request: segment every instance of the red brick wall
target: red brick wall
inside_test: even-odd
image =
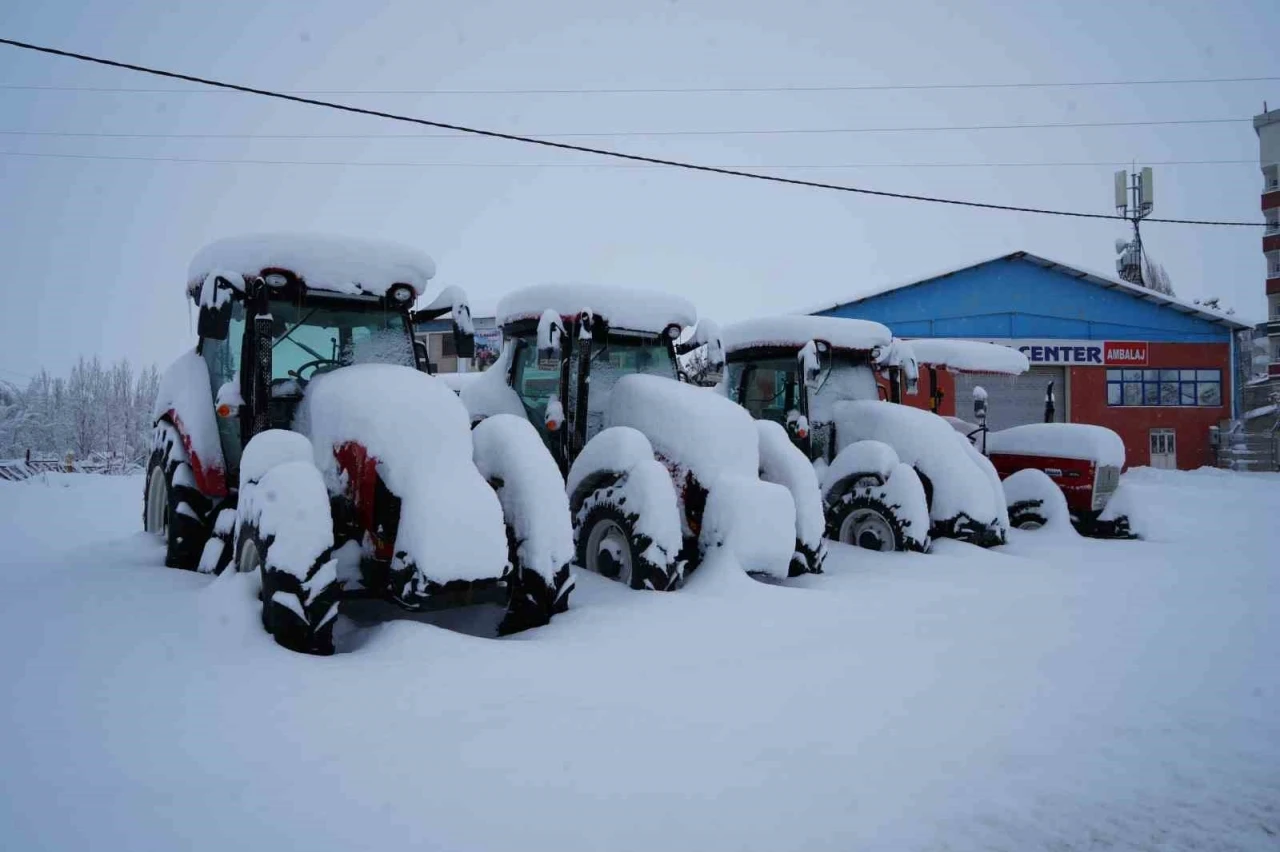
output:
[[[1149,368],[1220,369],[1223,378],[1222,407],[1124,407],[1107,405],[1106,369],[1095,367],[1071,367],[1069,419],[1073,422],[1105,426],[1117,432],[1125,443],[1127,467],[1150,464],[1148,431],[1153,428],[1171,428],[1175,430],[1178,469],[1192,469],[1214,463],[1208,439],[1208,428],[1230,417],[1231,369],[1229,344],[1153,343],[1149,343]]]

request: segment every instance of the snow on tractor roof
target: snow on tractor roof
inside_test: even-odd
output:
[[[1008,346],[980,341],[936,338],[921,338],[908,341],[918,364],[942,367],[961,372],[976,372],[1018,375],[1029,371],[1030,365],[1025,354]]]
[[[605,321],[611,328],[649,333],[660,333],[672,324],[687,327],[697,324],[697,312],[694,306],[683,298],[658,291],[640,290],[584,284],[549,283],[531,286],[509,293],[499,301],[496,314],[498,324],[503,326],[520,320],[539,319],[546,310],[553,310],[565,317],[572,317],[588,310]]]
[[[301,279],[307,288],[347,295],[384,295],[393,284],[409,284],[418,296],[423,294],[435,273],[435,262],[422,251],[387,241],[320,234],[269,233],[226,238],[207,245],[196,254],[189,267],[187,278],[188,293],[198,290],[207,276],[213,273],[235,272],[247,278],[257,276],[269,269],[287,270]]]
[[[1055,457],[1091,460],[1100,465],[1123,468],[1126,458],[1124,443],[1118,434],[1106,427],[1076,423],[1041,423],[1022,425],[988,433],[986,447],[988,453]]]
[[[892,333],[887,327],[877,322],[857,319],[820,316],[792,315],[756,318],[723,327],[722,337],[727,353],[757,347],[802,347],[811,340],[825,340],[837,349],[854,350],[871,350],[878,347],[888,347],[892,340]]]

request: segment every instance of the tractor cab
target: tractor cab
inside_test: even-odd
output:
[[[230,480],[234,483],[242,449],[253,436],[268,429],[292,429],[305,389],[315,378],[353,364],[378,363],[401,365],[432,373],[425,347],[413,337],[414,320],[453,312],[456,335],[465,340],[471,336],[470,317],[464,295],[455,287],[446,288],[436,300],[415,315],[413,308],[435,271],[431,259],[406,248],[382,243],[343,241],[343,254],[315,238],[265,236],[217,241],[197,255],[189,268],[187,292],[199,309],[197,351],[207,367],[216,412],[219,437]],[[351,251],[353,247],[365,249],[363,256]]]
[[[876,372],[892,367],[888,358],[895,350],[891,332],[880,323],[851,319],[808,316],[790,316],[747,321],[727,328],[724,336],[727,364],[726,389],[728,396],[748,410],[755,419],[774,421],[784,426],[793,442],[811,458],[829,460],[834,451],[832,405],[841,401],[881,399]]]
[[[569,285],[541,285],[514,292],[500,302],[498,316],[506,343],[503,358],[496,366],[503,371],[524,416],[533,423],[565,473],[587,442],[605,427],[605,415],[614,385],[624,376],[638,374],[694,382],[686,367],[691,348],[704,344],[688,334],[697,321],[695,308],[680,297]]]

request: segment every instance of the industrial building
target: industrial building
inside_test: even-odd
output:
[[[1235,332],[1248,327],[1224,313],[1025,252],[1015,252],[813,311],[820,315],[853,317],[884,322],[901,338],[962,338],[999,343],[1023,350],[1033,367],[1021,377],[939,374],[943,396],[941,415],[970,416],[972,387],[981,384],[987,391],[989,424],[995,429],[1044,420],[1046,388],[1052,380],[1055,392],[1054,420],[1105,425],[1124,439],[1128,464],[1187,469],[1216,463],[1210,431],[1237,415],[1239,400]],[[923,384],[903,401],[928,408],[928,389]]]

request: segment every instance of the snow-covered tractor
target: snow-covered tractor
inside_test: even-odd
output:
[[[538,285],[511,294],[498,303],[504,342],[500,359],[484,373],[456,386],[479,429],[493,416],[508,412],[529,419],[564,472],[579,566],[639,589],[672,590],[713,550],[727,548],[749,574],[778,578],[820,571],[825,554],[818,483],[811,466],[776,424],[756,424],[738,407],[706,387],[708,374],[723,369],[722,347],[712,322],[699,323],[693,306],[682,299],[657,293],[578,285]]]
[[[987,426],[988,389],[974,388],[974,423],[958,417],[947,417],[953,426],[990,459],[1001,479],[1007,483],[1013,474],[1026,470],[1039,470],[1063,493],[1071,522],[1082,535],[1105,538],[1133,538],[1128,517],[1107,510],[1119,483],[1126,456],[1123,441],[1114,431],[1098,425],[1053,422],[1056,399],[1052,381],[1045,387],[1045,421],[992,431]],[[939,412],[944,395],[938,380],[938,369],[955,373],[1018,376],[1030,370],[1026,355],[1010,347],[979,341],[932,338],[909,342],[919,366],[928,377],[928,391],[932,411]],[[1050,523],[1049,513],[1059,502],[1027,492],[1019,485],[1007,498],[1011,526],[1032,530]],[[1019,481],[1033,482],[1029,476]]]
[[[757,418],[783,424],[794,443],[810,457],[821,478],[827,537],[874,550],[928,550],[931,538],[948,537],[990,547],[1007,541],[1008,518],[1000,482],[991,464],[943,420],[930,412],[899,405],[882,398],[876,374],[887,373],[893,385],[916,380],[910,349],[878,323],[854,319],[812,316],[782,316],[744,321],[723,329],[728,368],[721,391]]]
[[[197,254],[188,270],[187,293],[199,309],[197,346],[176,360],[163,376],[154,409],[154,440],[144,491],[144,529],[164,539],[168,566],[217,573],[229,566],[260,575],[263,625],[279,644],[304,653],[330,654],[341,599],[371,596],[417,610],[484,601],[507,604],[500,634],[538,626],[566,608],[571,587],[572,530],[559,472],[533,429],[523,418],[495,418],[472,431],[465,408],[447,386],[431,376],[425,348],[413,338],[414,305],[435,273],[430,257],[395,244],[305,235],[266,235],[217,241]],[[472,329],[464,295],[451,286],[418,313],[432,318],[451,312],[463,349]]]

